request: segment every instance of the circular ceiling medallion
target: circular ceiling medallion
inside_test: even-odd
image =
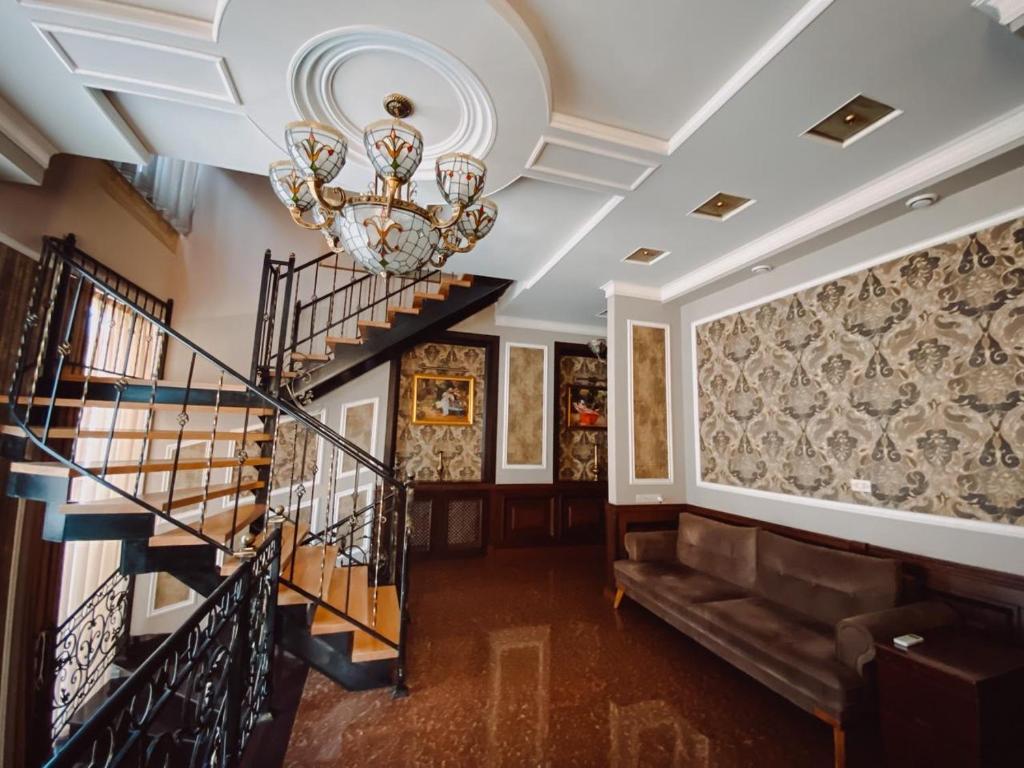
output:
[[[495,111],[489,95],[478,77],[458,58],[431,42],[399,31],[369,26],[357,26],[329,31],[314,38],[301,47],[292,59],[288,85],[293,105],[303,119],[327,123],[339,129],[353,147],[361,147],[364,125],[383,116],[381,97],[398,90],[416,104],[415,125],[425,139],[423,161],[414,178],[422,180],[434,177],[434,159],[447,152],[460,151],[485,160],[495,138],[496,128]],[[351,152],[350,160],[368,167],[370,162],[359,152]]]

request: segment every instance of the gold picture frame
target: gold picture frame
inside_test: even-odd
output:
[[[471,376],[459,376],[443,374],[414,374],[412,390],[412,423],[418,425],[470,426],[473,422],[474,410],[475,378]]]

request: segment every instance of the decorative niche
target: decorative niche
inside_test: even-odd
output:
[[[555,343],[557,408],[556,463],[558,481],[603,482],[607,481],[607,369],[606,362],[597,358],[585,344]],[[581,392],[585,392],[584,402],[591,411],[603,412],[600,404],[604,403],[603,418],[581,419],[577,413],[574,419],[573,404]]]
[[[405,351],[400,362],[394,429],[394,461],[401,472],[411,472],[417,482],[489,482],[493,480],[495,448],[493,401],[496,376],[494,370],[496,338],[465,334],[450,333]]]

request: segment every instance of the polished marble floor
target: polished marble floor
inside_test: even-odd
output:
[[[603,593],[602,550],[591,547],[570,548],[499,551],[482,559],[414,563],[410,644],[410,698],[393,700],[388,690],[348,694],[314,671],[309,672],[287,753],[285,766],[672,766],[676,768],[827,768],[832,765],[831,729],[695,644],[628,599],[616,613]],[[866,733],[860,744],[852,733],[850,768],[878,766],[874,737]]]

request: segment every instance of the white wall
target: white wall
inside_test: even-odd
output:
[[[555,478],[554,455],[556,416],[559,394],[555,389],[556,376],[554,348],[555,341],[584,344],[601,334],[589,335],[545,329],[525,328],[502,325],[493,306],[483,310],[472,317],[452,327],[452,331],[500,336],[498,375],[497,444],[495,483],[503,484],[551,483]],[[528,344],[547,347],[546,428],[545,432],[546,452],[546,466],[542,469],[507,467],[503,466],[507,418],[515,418],[515,414],[506,415],[507,395],[505,384],[508,342]]]
[[[870,260],[886,256],[894,257],[955,238],[975,229],[1019,215],[1024,208],[1024,169],[1019,169],[949,197],[934,207],[905,215],[785,265],[770,274],[750,279],[688,303],[685,299],[672,305],[683,332],[674,340],[678,356],[674,368],[685,387],[682,398],[674,401],[681,424],[682,442],[680,446],[685,472],[675,491],[687,502],[754,518],[928,556],[1024,575],[1024,527],[941,518],[920,513],[881,510],[859,505],[838,505],[781,495],[700,485],[696,476],[696,464],[692,325],[712,316],[791,292],[806,284],[821,282],[825,274],[852,270]]]

